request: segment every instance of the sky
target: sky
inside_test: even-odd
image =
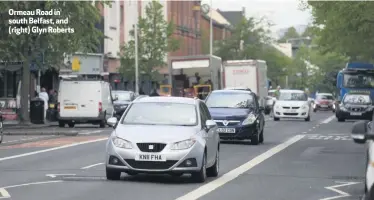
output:
[[[311,21],[311,15],[309,11],[300,11],[299,6],[300,0],[212,0],[213,8],[222,10],[223,11],[240,11],[244,7],[247,16],[251,16],[255,17],[260,18],[264,16],[274,24],[276,24],[270,29],[275,32],[280,29],[300,25],[308,25]],[[201,4],[210,4],[211,0],[203,0]]]

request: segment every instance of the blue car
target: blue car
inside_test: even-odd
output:
[[[264,127],[265,125],[264,108],[259,106],[256,94],[250,91],[240,90],[229,90],[216,90],[210,93],[208,97],[205,100],[206,104],[208,107],[213,120],[217,123],[219,135],[222,140],[251,140],[251,144],[256,145],[264,142]]]

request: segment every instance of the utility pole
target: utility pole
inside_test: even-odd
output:
[[[139,9],[138,4],[139,1],[136,1],[136,20],[134,27],[135,45],[135,93],[138,94],[139,94],[139,76],[138,59],[138,19],[139,15],[138,10]]]

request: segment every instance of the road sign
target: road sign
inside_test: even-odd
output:
[[[72,71],[76,72],[80,71],[80,67],[81,69],[79,58],[75,57],[74,56],[72,63]]]

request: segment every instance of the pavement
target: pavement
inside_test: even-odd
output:
[[[143,200],[190,200],[194,199],[211,200],[251,200],[357,200],[361,199],[364,191],[365,155],[365,146],[356,144],[350,139],[350,131],[353,121],[337,122],[332,112],[318,112],[313,114],[311,121],[293,120],[267,121],[264,134],[264,143],[256,146],[241,142],[221,143],[220,164],[220,175],[216,178],[209,178],[205,184],[192,183],[186,175],[178,178],[165,175],[144,175],[130,176],[123,174],[121,181],[106,181],[105,174],[104,161],[106,140],[112,129],[108,128],[103,129],[86,127],[74,128],[79,132],[77,136],[5,136],[5,144],[0,145],[0,197],[18,200],[42,199],[65,200],[75,199],[84,200],[108,200],[121,198]]]

